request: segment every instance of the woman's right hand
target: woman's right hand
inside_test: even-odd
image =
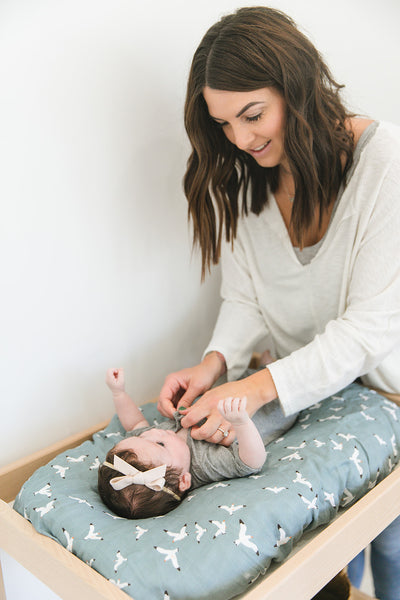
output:
[[[171,418],[176,410],[178,406],[186,408],[191,405],[195,398],[209,390],[216,381],[226,370],[225,360],[221,354],[216,352],[211,352],[205,356],[201,363],[193,367],[186,368],[168,375],[160,392],[157,408],[163,416]]]

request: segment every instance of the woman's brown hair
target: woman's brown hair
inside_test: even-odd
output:
[[[346,111],[340,97],[341,86],[336,82],[315,47],[297,28],[293,20],[278,10],[265,7],[240,8],[224,17],[210,28],[202,40],[194,55],[189,76],[185,106],[185,126],[192,148],[184,180],[184,188],[188,203],[188,212],[194,227],[194,243],[200,246],[202,254],[202,279],[210,266],[219,262],[224,225],[226,240],[233,242],[236,235],[239,213],[247,214],[249,209],[258,216],[268,201],[267,190],[269,184],[272,192],[277,191],[279,180],[279,166],[263,169],[252,157],[229,142],[222,130],[210,117],[203,95],[203,87],[229,91],[252,91],[270,86],[282,95],[286,104],[286,122],[284,136],[284,149],[295,184],[296,191],[292,214],[291,227],[301,247],[305,232],[312,225],[318,208],[321,222],[322,216],[338,192],[352,163],[354,141],[352,133],[346,126],[346,120],[352,115]],[[242,205],[238,205],[241,191]]]
[[[143,485],[131,485],[121,490],[114,490],[110,483],[111,478],[121,475],[119,472],[103,464],[98,470],[98,490],[104,503],[119,516],[131,519],[144,518],[166,514],[179,505],[181,502],[165,491],[155,491]],[[130,450],[124,450],[118,451],[114,448],[107,453],[106,461],[113,464],[113,457],[116,455],[139,470],[145,471],[155,466],[150,464],[145,464],[138,460],[136,453]],[[187,494],[179,492],[179,470],[168,467],[165,476],[165,485],[182,499]]]

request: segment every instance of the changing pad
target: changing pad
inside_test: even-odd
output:
[[[97,471],[107,452],[125,433],[117,417],[113,418],[108,427],[78,447],[59,455],[47,465],[38,469],[24,485],[15,501],[14,508],[32,522],[39,532],[56,540],[136,600],[168,600],[201,599],[226,600],[247,590],[250,584],[275,561],[283,561],[304,532],[327,523],[335,517],[339,507],[348,507],[391,472],[399,459],[400,429],[400,409],[393,403],[374,392],[357,384],[352,384],[341,392],[301,412],[294,427],[267,447],[267,460],[261,472],[250,477],[214,483],[190,492],[178,508],[164,516],[137,520],[122,519],[110,512],[101,501],[97,491]],[[149,423],[163,420],[153,404],[141,408]]]

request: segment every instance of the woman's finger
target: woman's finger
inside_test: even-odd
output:
[[[213,435],[204,441],[225,446],[230,446],[234,440],[236,436],[234,429],[230,423],[224,421],[219,427]]]
[[[200,426],[194,425],[191,430],[191,434],[194,439],[207,440],[212,438],[217,431],[221,424],[222,418],[218,411],[213,411],[207,418],[207,420]],[[215,436],[214,443],[217,443],[217,437],[221,437],[223,435],[218,431],[219,436]]]
[[[231,426],[229,433],[227,437],[223,437],[219,444],[227,447],[231,445],[235,439],[236,438],[236,434],[234,428]]]

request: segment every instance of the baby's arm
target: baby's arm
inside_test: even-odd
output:
[[[122,425],[126,431],[129,431],[141,427],[147,427],[149,424],[137,406],[125,391],[124,369],[118,368],[107,369],[106,378],[106,382],[112,393],[116,411]]]
[[[258,430],[246,411],[246,407],[247,401],[246,397],[240,398],[233,398],[229,397],[219,402],[218,409],[222,416],[234,426],[238,443],[239,458],[248,466],[255,469],[261,468],[265,461],[266,457],[266,451],[262,439]]]

